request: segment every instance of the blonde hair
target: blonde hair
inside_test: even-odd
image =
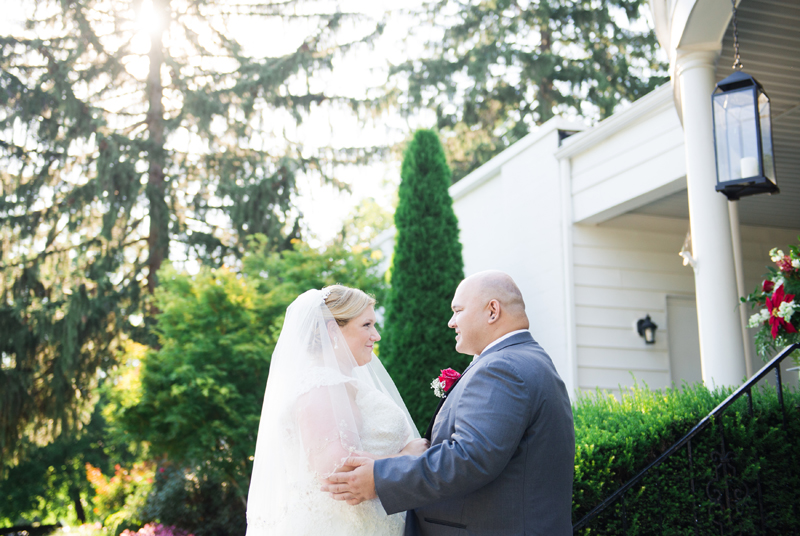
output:
[[[325,303],[339,326],[343,327],[351,320],[361,315],[367,308],[376,304],[375,298],[358,289],[351,288],[341,285],[331,285],[321,290],[328,293]]]

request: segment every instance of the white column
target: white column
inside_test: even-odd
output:
[[[715,191],[716,179],[716,168],[712,125],[711,96],[715,86],[714,71],[719,51],[699,51],[683,52],[678,50],[676,73],[679,79],[687,166],[687,180],[690,220],[695,268],[695,282],[700,342],[702,377],[707,386],[739,385],[746,374],[742,331],[738,309],[738,297],[735,266],[727,198]]]
[[[559,161],[559,175],[561,190],[561,218],[562,244],[563,250],[562,263],[564,278],[564,294],[565,310],[564,323],[566,338],[566,351],[568,367],[567,375],[562,375],[562,379],[565,383],[571,400],[575,399],[580,389],[578,373],[575,309],[574,288],[573,233],[572,187],[571,178],[571,160],[568,156]]]
[[[738,204],[738,200],[728,202],[730,224],[737,286],[737,293],[739,297],[746,296],[741,238]],[[746,374],[749,379],[753,375],[752,358],[749,339],[749,335],[747,329],[750,313],[750,309],[749,305],[739,302],[738,308],[740,316],[740,320],[743,336],[743,344]]]

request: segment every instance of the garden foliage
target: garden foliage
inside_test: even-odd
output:
[[[94,397],[99,398],[89,422],[78,435],[64,434],[47,446],[27,449],[21,460],[0,479],[0,527],[32,522],[73,524],[99,520],[113,533],[136,528],[144,522],[159,521],[191,530],[197,535],[243,534],[244,506],[270,357],[280,331],[286,306],[303,291],[336,283],[359,287],[383,300],[386,286],[377,272],[378,257],[362,248],[355,252],[338,243],[320,251],[296,240],[287,251],[274,252],[267,237],[256,235],[250,239],[250,252],[242,260],[242,270],[204,269],[194,277],[168,266],[159,273],[164,285],[156,292],[158,349],[124,339],[112,366],[107,369]],[[155,462],[159,466],[154,482],[149,482]]]
[[[114,473],[113,477],[108,477],[98,468],[86,463],[86,478],[94,486],[95,494],[93,500],[93,513],[101,520],[104,527],[113,534],[118,534],[122,531],[132,527],[137,527],[141,525],[141,512],[152,486],[154,478],[154,462],[137,462],[129,469],[116,464],[114,468]]]
[[[113,428],[105,416],[109,408],[109,387],[116,375],[112,373],[100,386],[100,395],[89,422],[77,435],[65,434],[46,446],[25,448],[26,454],[18,464],[6,470],[4,477],[0,479],[0,527],[38,522],[47,525],[55,524],[60,521],[72,525],[81,524],[99,517],[93,510],[91,497],[95,495],[94,487],[87,479],[86,465],[90,464],[108,475],[113,475],[115,463],[129,468],[136,460],[139,455],[127,436],[109,432]]]
[[[246,532],[245,501],[238,491],[227,482],[221,481],[214,475],[204,471],[202,467],[190,468],[168,463],[161,466],[156,473],[155,483],[140,514],[143,518],[152,521],[158,521],[164,525],[178,528],[183,531],[190,532],[197,536],[243,536]]]
[[[15,464],[21,449],[32,444],[19,438],[35,438],[39,444],[80,428],[92,412],[98,370],[111,368],[122,332],[149,344],[150,309],[142,300],[156,288],[158,267],[176,253],[215,267],[243,255],[248,237],[261,232],[275,249],[286,249],[301,227],[291,211],[297,173],[311,173],[338,184],[329,172],[338,162],[354,160],[358,150],[319,152],[288,141],[284,133],[307,117],[313,106],[336,102],[359,107],[362,99],[334,95],[320,78],[344,52],[372,42],[382,27],[359,16],[359,31],[352,31],[353,14],[343,13],[321,1],[277,2],[234,4],[189,0],[183,2],[127,0],[46,0],[20,3],[27,17],[25,25],[0,38],[0,311],[0,466]],[[296,46],[281,55],[245,50],[226,25],[245,15],[267,25],[302,21],[293,26]],[[129,321],[130,315],[145,312],[145,322],[134,327]]]
[[[695,517],[700,534],[734,533],[751,534],[760,533],[760,523],[757,475],[760,476],[762,501],[770,534],[800,534],[800,490],[797,485],[800,463],[796,442],[800,436],[800,392],[785,390],[787,423],[785,428],[775,389],[768,386],[753,392],[753,419],[748,415],[746,399],[739,399],[724,415],[693,440],[691,462],[685,447],[626,493],[624,505],[616,503],[580,534],[623,534],[622,509],[626,512],[626,535],[659,533],[666,535],[695,534]],[[711,391],[700,385],[681,389],[653,390],[637,386],[623,392],[620,403],[610,395],[585,395],[575,403],[576,451],[572,522],[576,522],[684,435],[731,393],[729,389]],[[712,499],[725,503],[730,498],[733,509],[722,510]],[[720,428],[725,442],[723,456]]]
[[[155,301],[159,309],[157,328],[161,348],[148,353],[143,361],[138,395],[131,405],[123,408],[121,419],[132,436],[149,443],[152,454],[192,465],[203,465],[235,484],[246,483],[247,461],[252,452],[269,364],[268,325],[256,310],[260,299],[255,287],[245,278],[225,269],[203,270],[193,278],[168,267],[161,271],[161,286],[156,290]]]
[[[462,372],[469,360],[455,351],[454,331],[447,326],[447,320],[451,315],[450,304],[457,286],[463,278],[463,264],[458,225],[449,193],[450,173],[437,133],[429,130],[418,130],[404,153],[395,219],[396,234],[389,295],[386,307],[386,325],[380,345],[381,357],[392,376],[418,428],[424,431],[439,400],[430,388],[431,381],[439,376],[440,370],[450,367]]]
[[[357,287],[382,298],[384,285],[376,270],[377,261],[366,252],[353,253],[336,244],[320,252],[296,240],[291,250],[271,253],[266,237],[253,238],[253,253],[244,258],[242,272],[234,272],[225,268],[203,269],[194,277],[168,266],[160,271],[161,285],[154,295],[159,312],[156,327],[160,348],[146,352],[137,368],[137,379],[117,389],[118,397],[114,402],[113,417],[133,440],[149,444],[149,456],[161,462],[154,489],[142,514],[143,521],[157,521],[189,530],[197,536],[241,534],[252,463],[270,360],[288,305],[303,291],[336,283]]]

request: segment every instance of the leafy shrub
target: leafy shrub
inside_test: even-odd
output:
[[[137,462],[129,470],[117,464],[115,468],[115,475],[109,478],[98,468],[86,463],[86,473],[87,479],[95,489],[95,496],[92,501],[94,505],[93,512],[102,519],[104,528],[114,534],[118,534],[124,529],[141,525],[141,511],[153,485],[154,467],[153,462]]]
[[[692,440],[691,453],[684,447],[626,493],[624,502],[609,508],[580,534],[623,534],[623,508],[627,535],[646,534],[658,527],[662,534],[695,534],[695,518],[701,535],[734,529],[749,534],[760,530],[759,500],[763,505],[766,527],[775,534],[800,534],[800,521],[796,511],[800,496],[794,468],[800,466],[800,454],[793,444],[800,435],[800,393],[783,391],[787,412],[786,427],[775,389],[766,386],[753,392],[753,418],[749,416],[747,401],[742,398],[728,408],[727,412]],[[638,386],[623,392],[621,401],[600,393],[583,395],[575,404],[576,454],[573,494],[573,522],[578,521],[685,434],[730,394],[730,389],[709,390],[699,385],[682,389],[651,390]],[[733,509],[722,510],[718,505],[729,500]]]
[[[142,512],[143,518],[149,521],[158,521],[167,526],[179,527],[198,536],[240,536],[246,533],[245,501],[237,491],[227,482],[216,479],[211,475],[200,471],[182,468],[167,464],[156,472],[155,484]]]
[[[7,469],[0,479],[0,526],[25,525],[34,522],[50,525],[60,522],[74,526],[95,519],[89,506],[94,490],[86,478],[86,464],[90,463],[109,474],[113,472],[113,462],[108,462],[112,455],[124,465],[130,465],[134,460],[115,449],[105,431],[107,425],[101,413],[106,399],[101,395],[88,422],[79,432],[64,432],[51,443],[41,446],[21,440],[23,454],[15,466]]]

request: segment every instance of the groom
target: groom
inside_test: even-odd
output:
[[[571,534],[571,501],[574,455],[574,432],[571,408],[566,389],[547,353],[532,338],[522,296],[514,281],[505,272],[489,271],[473,275],[460,283],[452,302],[453,315],[448,324],[456,332],[456,351],[477,356],[447,395],[432,425],[431,446],[421,457],[405,456],[378,460],[350,457],[345,462],[353,471],[333,474],[322,489],[352,505],[377,497],[388,514],[408,510],[406,536],[513,535],[567,536]]]

